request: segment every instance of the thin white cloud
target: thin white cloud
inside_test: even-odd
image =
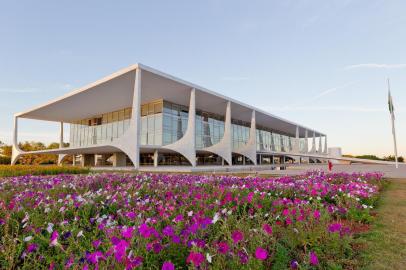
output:
[[[249,77],[235,76],[226,76],[221,78],[223,79],[221,80],[228,81],[238,82],[241,81],[246,81],[250,79]]]
[[[355,84],[357,82],[349,82],[342,85],[335,87],[330,88],[323,91],[309,98],[296,103],[291,105],[288,106],[290,107],[294,107],[308,103],[313,102],[325,96],[335,92],[339,90]]]
[[[373,69],[401,69],[406,68],[406,64],[386,64],[370,63],[366,63],[364,64],[360,64],[350,65],[343,68],[347,70],[354,69],[364,68]]]

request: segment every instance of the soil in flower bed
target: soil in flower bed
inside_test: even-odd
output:
[[[0,269],[26,268],[37,269],[195,269],[354,269],[358,267],[356,235],[362,230],[366,229],[373,219],[371,211],[374,207],[384,182],[380,173],[356,174],[328,174],[315,172],[295,177],[270,178],[225,176],[158,174],[114,174],[31,176],[12,177],[0,179]]]

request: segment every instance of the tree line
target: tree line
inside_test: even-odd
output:
[[[58,160],[58,155],[54,154],[25,154],[20,157],[17,164],[28,165],[38,165],[53,164],[57,164]],[[26,141],[19,144],[19,148],[25,151],[35,151],[42,150],[55,149],[59,148],[59,143],[54,142],[47,145],[41,142],[30,141]],[[0,164],[11,164],[12,146],[10,145],[6,145],[0,141]],[[64,158],[63,163],[67,163],[72,164],[72,157],[73,156],[69,155]],[[64,143],[64,147],[68,147],[70,143]]]

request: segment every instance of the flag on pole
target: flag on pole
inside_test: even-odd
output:
[[[392,131],[393,139],[394,143],[394,147],[395,161],[396,168],[398,168],[398,161],[397,148],[396,137],[395,126],[395,122],[394,107],[392,97],[390,91],[390,86],[389,77],[387,81],[388,85],[388,103],[389,111],[391,115]]]
[[[388,101],[389,111],[393,119],[395,119],[394,111],[394,107],[392,97],[390,91],[390,87],[388,90]],[[389,84],[389,78],[388,80],[388,86]]]

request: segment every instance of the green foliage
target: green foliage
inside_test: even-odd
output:
[[[89,168],[78,167],[68,166],[54,166],[56,165],[51,166],[31,165],[0,165],[0,177],[18,176],[27,175],[52,175],[64,173],[75,174],[85,174],[89,173]]]
[[[10,164],[11,162],[11,158],[6,156],[0,156],[0,164]]]

